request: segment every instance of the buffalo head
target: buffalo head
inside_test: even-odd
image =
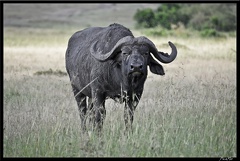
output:
[[[169,44],[172,49],[171,55],[158,51],[153,42],[147,38],[143,36],[139,37],[127,36],[122,38],[121,38],[109,52],[105,53],[104,50],[101,50],[96,47],[97,41],[91,45],[90,49],[91,55],[101,62],[103,62],[114,58],[121,70],[124,77],[127,78],[128,82],[131,81],[132,88],[136,88],[139,82],[144,82],[146,78],[147,74],[147,65],[149,65],[150,71],[155,74],[161,75],[165,75],[163,67],[152,57],[154,56],[156,59],[163,63],[170,63],[176,58],[177,54],[177,49],[173,43],[169,42]],[[152,55],[150,53],[154,54]]]

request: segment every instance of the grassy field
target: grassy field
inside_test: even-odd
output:
[[[149,73],[142,98],[136,110],[133,126],[133,133],[128,135],[124,134],[123,105],[116,103],[112,100],[107,100],[106,105],[107,113],[103,129],[103,133],[100,137],[91,131],[82,134],[80,127],[80,120],[68,77],[65,70],[65,52],[69,38],[77,30],[75,26],[66,30],[67,26],[62,27],[58,25],[48,29],[44,23],[42,27],[37,23],[33,23],[34,27],[24,26],[28,21],[18,26],[16,22],[9,23],[11,16],[5,19],[4,34],[4,73],[3,142],[3,157],[220,157],[236,157],[236,45],[236,38],[232,37],[204,39],[197,37],[182,38],[178,37],[149,37],[156,45],[159,50],[166,52],[171,52],[166,42],[171,41],[177,46],[179,54],[175,61],[170,64],[162,64],[165,70],[166,75],[162,77]],[[17,12],[15,6],[4,10],[5,16],[14,15],[13,11]],[[39,6],[40,10],[47,11],[46,6]],[[134,35],[141,35],[139,31],[133,30]],[[26,17],[35,15],[22,14]],[[88,24],[93,25],[90,20]],[[99,13],[104,11],[99,9]]]

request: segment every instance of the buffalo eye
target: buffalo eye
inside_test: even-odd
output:
[[[122,52],[123,56],[129,56],[131,54],[128,52],[123,52],[123,54]]]
[[[147,56],[149,55],[149,52],[145,52],[144,55]]]

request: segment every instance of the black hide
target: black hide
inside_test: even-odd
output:
[[[102,128],[104,118],[106,113],[105,108],[105,99],[110,98],[121,101],[119,102],[125,104],[124,116],[126,127],[131,127],[133,119],[133,113],[141,97],[143,90],[145,81],[147,77],[147,65],[149,65],[152,72],[159,75],[164,75],[164,71],[162,66],[158,62],[154,60],[150,54],[150,49],[148,44],[138,43],[130,30],[123,26],[118,24],[113,24],[107,27],[91,27],[75,33],[69,40],[66,55],[66,68],[69,75],[75,98],[77,102],[83,130],[86,128],[86,122],[87,110],[91,111],[94,127]],[[112,58],[100,61],[91,55],[96,50],[97,54],[104,54],[109,52],[114,48],[118,41],[127,36],[132,37],[132,40],[123,44],[112,53]],[[93,43],[94,45],[94,50],[90,52]],[[87,97],[89,98],[87,103]]]

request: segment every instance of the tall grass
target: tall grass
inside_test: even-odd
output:
[[[80,119],[68,76],[48,75],[39,75],[33,74],[39,71],[46,71],[50,69],[65,71],[64,56],[67,44],[67,39],[72,35],[68,32],[52,37],[51,31],[42,31],[50,33],[39,39],[33,40],[29,38],[23,43],[23,34],[14,39],[10,30],[6,29],[4,40],[4,119],[3,157],[10,157],[127,157],[236,157],[236,51],[236,41],[233,37],[220,40],[172,37],[164,38],[151,38],[160,50],[167,52],[171,49],[166,45],[169,39],[176,44],[179,54],[176,60],[170,64],[163,64],[166,76],[159,76],[149,73],[142,98],[135,112],[132,134],[124,132],[125,127],[123,117],[123,105],[116,103],[112,100],[107,100],[106,105],[107,114],[104,123],[102,134],[99,136],[92,131],[82,132],[80,128]],[[26,31],[26,36],[35,37],[39,33]]]

